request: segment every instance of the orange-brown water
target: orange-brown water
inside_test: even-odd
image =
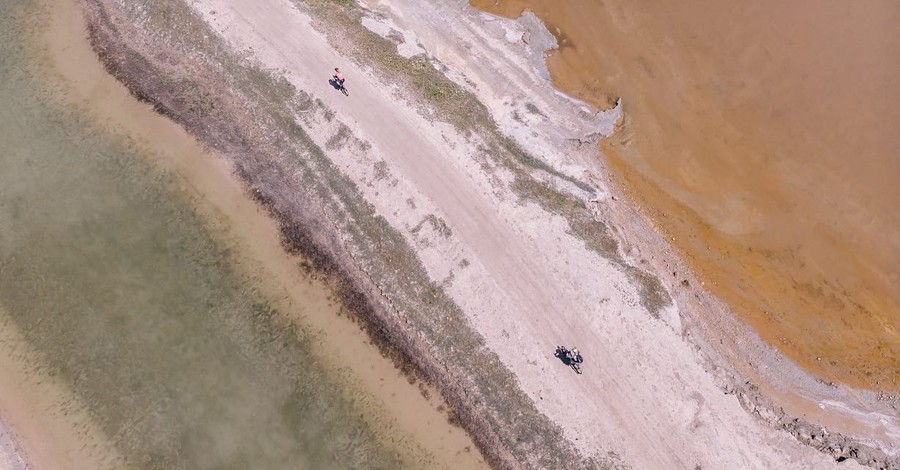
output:
[[[546,59],[556,87],[602,108],[622,96],[626,117],[614,136],[601,144],[617,176],[716,293],[725,299],[765,340],[820,377],[869,388],[900,391],[900,65],[900,5],[892,0],[831,0],[688,2],[571,0],[472,0],[473,6],[514,19],[526,8],[539,16],[557,36],[561,47]]]

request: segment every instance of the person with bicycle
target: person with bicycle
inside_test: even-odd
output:
[[[569,360],[576,364],[580,364],[583,362],[583,358],[577,348],[573,348],[568,352],[569,354]]]
[[[338,68],[337,67],[334,69],[335,73],[333,77],[336,83],[338,83],[342,88],[344,85],[345,79]]]

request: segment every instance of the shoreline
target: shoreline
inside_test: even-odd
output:
[[[649,211],[630,201],[629,195],[608,177],[607,194],[597,200],[595,207],[602,220],[611,220],[631,257],[653,267],[678,303],[680,318],[670,322],[671,327],[696,349],[697,353],[726,394],[737,396],[746,412],[775,429],[788,432],[800,442],[840,459],[851,456],[870,465],[900,465],[894,436],[900,428],[895,417],[900,404],[897,396],[823,383],[766,344],[746,325],[740,322],[726,306],[705,289],[688,267],[669,246],[664,237],[649,221]],[[483,20],[504,23],[504,29],[483,37],[483,41],[509,39],[511,30],[520,50],[530,57],[532,68],[543,65],[543,50],[532,45],[529,36],[536,23],[533,14],[527,13],[518,20],[509,20],[484,13],[469,7],[461,7],[470,23]],[[592,174],[592,182],[605,185],[604,175],[611,175],[604,162],[590,152],[580,152],[584,145],[593,145],[597,136],[586,133],[582,137],[556,138],[570,145],[572,159]],[[537,79],[523,79],[504,69],[505,76],[514,77],[516,84],[524,82],[533,89],[551,89],[548,93],[561,93],[550,87],[549,74],[537,72]],[[462,67],[466,60],[444,52],[438,59]],[[494,91],[488,78],[481,76],[481,93]],[[416,29],[415,20],[408,19],[405,27]],[[503,99],[494,97],[488,99],[495,102]],[[678,276],[668,277],[673,271]]]
[[[334,234],[342,232],[340,228],[315,221],[319,215],[325,214],[324,220],[334,222],[327,212],[305,214],[306,223],[298,223],[294,206],[286,208],[276,198],[269,195],[257,176],[238,166],[238,175],[245,181],[260,205],[267,208],[279,222],[288,252],[301,253],[311,261],[311,267],[317,270],[335,273],[350,272],[354,274],[341,275],[333,281],[340,286],[345,304],[357,311],[356,315],[366,323],[368,332],[374,339],[383,338],[380,346],[387,351],[405,350],[406,361],[414,363],[428,381],[438,386],[458,414],[456,419],[462,421],[480,444],[496,468],[514,468],[518,459],[508,451],[508,447],[497,434],[483,408],[478,408],[463,386],[465,371],[452,372],[449,365],[441,363],[432,357],[428,360],[430,347],[410,325],[410,321],[399,308],[391,304],[385,291],[366,269],[366,261],[346,251],[344,257],[334,254],[346,249],[346,241],[338,239]],[[136,97],[154,106],[157,112],[175,120],[201,137],[208,132],[201,121],[189,121],[171,106],[151,93],[166,94],[164,89],[155,89],[149,93],[141,90],[148,85],[138,78],[125,76],[119,69],[118,78],[127,84]],[[115,46],[116,40],[95,38],[100,50],[110,51],[103,46]],[[605,202],[622,198],[621,193],[606,188]],[[669,326],[674,329],[681,324],[680,318],[667,318],[665,310],[662,315]],[[116,72],[116,59],[100,54],[109,68],[113,62],[112,72]],[[413,369],[401,367],[409,374]],[[590,158],[589,152],[581,157]],[[409,360],[412,356],[419,361]]]
[[[175,178],[172,198],[183,199],[198,213],[209,234],[225,247],[236,271],[249,280],[254,292],[261,291],[283,319],[302,329],[312,329],[315,342],[324,349],[320,360],[335,372],[332,378],[366,423],[376,428],[379,438],[393,443],[412,460],[424,454],[429,459],[416,465],[452,467],[459,465],[476,468],[486,465],[463,430],[449,423],[445,405],[434,389],[397,372],[396,358],[382,356],[345,309],[355,307],[350,301],[344,307],[335,296],[344,292],[333,277],[321,276],[306,260],[282,249],[278,222],[269,217],[233,173],[230,165],[175,123],[136,100],[120,83],[106,73],[87,40],[81,2],[63,0],[41,5],[48,8],[35,15],[37,48],[49,57],[40,57],[39,72],[46,72],[51,106],[84,111],[92,123],[110,132],[131,136],[137,147],[146,150],[147,164]],[[47,384],[55,381],[32,374],[41,362],[28,363],[26,371],[20,361],[28,349],[12,324],[4,326],[0,346],[10,349],[1,361],[10,378],[21,373],[25,378],[8,383],[0,400],[3,415],[21,434],[19,458],[37,468],[59,468],[68,464],[78,468],[116,468],[123,464],[122,459],[104,461],[85,448],[98,449],[97,441],[84,441],[84,436],[95,439],[104,435],[91,427],[91,418],[80,415],[74,425],[50,409],[58,409],[69,418],[82,411],[65,386],[51,390]]]
[[[693,268],[669,242],[667,233],[653,221],[658,210],[645,207],[627,184],[612,180],[616,174],[601,145],[596,156],[573,152],[574,159],[590,173],[591,181],[600,182],[605,176],[610,197],[616,204],[595,203],[596,212],[601,220],[609,220],[616,227],[629,257],[647,266],[665,282],[668,291],[676,300],[681,318],[670,325],[696,348],[698,356],[706,363],[726,394],[736,395],[746,411],[777,430],[789,432],[800,442],[837,458],[852,458],[869,465],[900,465],[900,449],[896,444],[900,438],[900,395],[889,391],[858,388],[848,384],[831,382],[817,377],[766,342],[702,281]],[[619,100],[614,105],[622,110],[614,131],[601,133],[598,140],[589,135],[582,139],[572,139],[578,147],[622,139],[623,126],[628,117],[628,107]],[[513,20],[473,8],[481,14],[534,27],[535,23],[550,34],[530,10]],[[533,53],[532,63],[540,62],[545,68],[539,75],[551,87],[552,83],[544,58]],[[583,107],[592,105],[566,95]],[[555,43],[543,51],[557,48]],[[534,47],[526,41],[526,49]]]
[[[605,177],[613,204],[594,203],[599,219],[612,221],[628,256],[647,266],[662,279],[679,308],[680,319],[669,324],[692,346],[726,394],[736,396],[747,413],[777,430],[789,433],[800,442],[842,461],[851,458],[873,467],[900,468],[900,448],[895,444],[900,436],[900,396],[889,392],[861,389],[845,384],[836,384],[819,379],[765,342],[698,278],[693,269],[670,244],[664,232],[651,221],[655,209],[643,207],[627,186],[613,181],[614,172],[606,158],[574,151],[574,159],[591,173],[590,179],[599,183]],[[627,102],[614,131],[594,138],[573,139],[578,147],[619,138],[623,121],[628,118]],[[533,13],[525,12],[522,17],[513,20],[497,16],[502,21],[519,22],[534,27]],[[552,87],[549,72],[539,74]],[[494,15],[475,9],[482,15]],[[547,28],[537,19],[540,28]]]
[[[888,201],[898,199],[893,181],[900,175],[892,157],[900,142],[887,129],[898,115],[888,106],[866,104],[851,90],[870,89],[889,98],[894,91],[877,77],[896,74],[896,65],[881,62],[883,39],[893,34],[879,18],[892,9],[883,1],[856,7],[842,0],[819,6],[809,1],[786,6],[773,2],[752,6],[738,2],[681,8],[661,4],[615,7],[591,0],[563,5],[544,0],[471,1],[475,5],[513,19],[525,8],[549,24],[561,42],[545,59],[554,85],[603,108],[610,92],[625,99],[628,112],[615,135],[599,143],[610,172],[644,208],[656,227],[718,297],[771,346],[825,382],[841,382],[856,388],[896,394],[900,389],[897,325],[900,302],[889,279],[896,276],[897,245],[888,236],[900,218]],[[853,66],[856,61],[870,61],[870,67]],[[806,75],[829,78],[809,82]],[[840,27],[841,35],[827,33]]]

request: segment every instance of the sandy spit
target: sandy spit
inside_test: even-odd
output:
[[[677,263],[659,239],[606,180],[591,142],[613,130],[619,110],[599,114],[551,89],[539,63],[549,36],[531,16],[517,23],[481,15],[460,1],[408,2],[401,0],[367,4],[369,20],[389,25],[387,36],[404,44],[415,41],[461,89],[457,102],[475,95],[496,124],[462,131],[374,65],[333,47],[342,28],[353,28],[316,8],[283,0],[238,1],[206,0],[189,2],[198,16],[235,51],[279,75],[317,107],[298,107],[292,118],[310,148],[317,148],[337,181],[351,180],[376,217],[353,212],[350,199],[337,204],[276,161],[283,144],[260,106],[221,83],[224,67],[184,53],[148,31],[150,24],[130,24],[117,3],[87,1],[94,45],[110,71],[140,97],[227,156],[257,199],[281,222],[287,248],[310,256],[316,268],[329,272],[344,287],[344,298],[386,348],[437,386],[489,459],[497,468],[554,467],[577,461],[577,467],[636,468],[830,468],[849,457],[885,467],[897,421],[882,402],[862,401],[876,426],[861,425],[856,431],[866,446],[771,409],[781,408],[759,392],[765,374],[744,380],[751,373],[726,361],[756,347],[755,358],[767,355],[749,331],[722,320],[710,327],[704,316],[728,314],[701,290],[664,284],[674,304],[649,308],[630,268],[660,273]],[[531,171],[528,176],[575,198],[605,221],[620,242],[622,263],[593,250],[572,232],[569,220],[512,190],[524,177],[495,160],[488,149],[498,129],[552,170]],[[584,375],[576,376],[552,356],[557,344],[578,345],[588,357]],[[326,82],[335,63],[349,76],[350,97],[338,94]],[[358,235],[370,220],[393,244],[370,248]],[[186,100],[178,79],[193,80],[192,95],[203,102]],[[411,247],[415,255],[407,266],[396,258],[401,246]],[[510,431],[527,418],[532,434]],[[772,357],[763,368],[791,368]],[[726,336],[735,340],[717,350],[710,346]],[[428,279],[411,277],[421,269]]]

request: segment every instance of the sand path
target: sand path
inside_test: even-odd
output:
[[[300,88],[321,99],[356,133],[372,145],[371,152],[384,159],[401,182],[397,189],[417,196],[445,220],[453,232],[452,240],[422,255],[432,274],[441,272],[441,249],[447,257],[463,252],[471,264],[469,269],[456,272],[451,295],[463,306],[473,325],[517,376],[524,390],[535,400],[540,410],[560,424],[582,450],[592,454],[613,451],[634,468],[831,468],[834,460],[752,419],[733,396],[725,395],[701,366],[690,347],[665,323],[652,318],[638,305],[636,289],[622,272],[568,235],[561,220],[493,192],[486,176],[480,173],[473,147],[446,126],[424,119],[396,96],[403,93],[381,83],[363,68],[343,59],[326,38],[311,27],[308,18],[287,0],[230,1],[204,0],[192,3],[220,33],[240,49],[252,48],[253,56],[269,67],[281,70]],[[551,356],[556,343],[578,344],[588,358],[584,375],[574,375]],[[406,232],[402,200],[389,190],[377,195],[369,191],[373,203],[391,223]],[[348,78],[349,98],[335,92],[326,82],[336,64]],[[352,176],[353,162],[341,162]],[[841,466],[854,469],[855,461]]]

